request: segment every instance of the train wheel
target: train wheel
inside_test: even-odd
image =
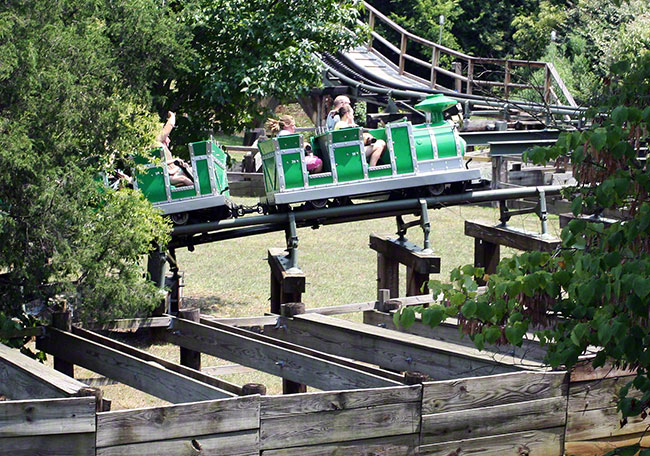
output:
[[[469,182],[467,181],[461,181],[459,182],[455,182],[450,185],[449,192],[451,194],[456,194],[463,193],[467,190]]]
[[[184,225],[188,222],[189,218],[189,213],[187,212],[183,212],[179,213],[175,213],[170,215],[170,217],[174,225]]]
[[[306,209],[321,209],[326,207],[328,200],[326,199],[319,199],[315,200],[312,200],[305,203]]]
[[[426,196],[439,196],[443,194],[445,190],[445,184],[436,184],[434,185],[430,185],[425,188],[425,192]]]

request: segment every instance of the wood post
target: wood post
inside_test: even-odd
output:
[[[52,319],[52,326],[63,331],[71,332],[72,328],[72,319],[70,311],[64,311],[62,312],[54,312]],[[54,357],[54,369],[70,377],[74,378],[74,365],[59,357]]]
[[[407,267],[406,290],[406,296],[414,296],[429,293],[428,284],[429,278],[429,274],[423,273],[418,272],[415,268],[411,267]]]
[[[302,300],[301,296],[305,289],[305,275],[302,271],[298,270],[289,271],[289,261],[287,252],[283,249],[274,248],[268,250],[268,261],[271,271],[270,277],[271,299],[271,304],[270,309],[271,313],[278,315],[281,313],[281,304],[291,302],[299,302]]]
[[[432,251],[425,250],[403,238],[397,238],[381,235],[377,235],[373,233],[370,237],[369,247],[377,252],[377,281],[378,293],[383,289],[390,290],[390,298],[395,298],[399,296],[399,264],[404,264],[407,269],[407,278],[406,292],[408,296],[423,294],[421,290],[424,286],[424,294],[428,293],[427,283],[429,279],[429,273],[440,273],[440,257],[435,256]]]
[[[462,74],[462,63],[460,62],[453,62],[454,72],[459,76],[463,75]],[[455,79],[455,88],[456,92],[461,93],[462,93],[462,81],[460,77]]]
[[[258,394],[262,395],[266,395],[267,389],[265,385],[256,383],[249,383],[242,386],[242,396],[253,395]]]
[[[405,371],[404,374],[404,380],[405,384],[410,385],[414,385],[421,384],[428,380],[428,376],[420,372],[414,371]]]
[[[474,267],[483,267],[486,274],[492,274],[496,272],[496,269],[500,259],[500,245],[475,237],[474,242],[475,246]],[[482,279],[477,279],[477,283],[481,286],[485,285],[485,281]]]
[[[378,252],[377,255],[377,286],[378,290],[384,289],[389,290],[390,297],[399,297],[399,263],[383,254]]]
[[[560,239],[553,238],[536,233],[519,230],[500,225],[494,226],[486,222],[474,221],[465,221],[465,235],[475,238],[475,266],[485,268],[485,274],[491,274],[495,272],[500,258],[500,245],[527,251],[536,251],[553,252],[561,243]],[[481,286],[483,281],[477,280]]]
[[[290,303],[285,303],[281,305],[281,315],[288,318],[292,318],[296,315],[305,314],[305,307],[304,303],[298,302],[292,302]],[[307,385],[287,380],[283,378],[283,394],[307,393]]]
[[[405,33],[402,33],[401,36],[400,48],[399,63],[399,74],[403,74],[404,73],[405,63],[405,57],[407,46],[407,37]]]
[[[187,367],[201,371],[201,354],[200,352],[181,347],[180,350],[180,364]],[[178,317],[184,319],[196,322],[200,322],[200,309],[187,309],[178,311]]]

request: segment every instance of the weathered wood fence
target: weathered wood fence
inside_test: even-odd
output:
[[[98,411],[107,408],[96,390],[0,345],[0,393],[11,400],[0,402],[0,455],[262,455],[266,456],[375,455],[524,455],[601,454],[614,446],[644,439],[647,420],[633,420],[621,429],[614,402],[614,389],[629,379],[629,373],[612,370],[594,371],[581,364],[568,373],[544,371],[537,360],[544,352],[533,340],[517,352],[487,351],[479,358],[459,335],[452,321],[427,333],[431,338],[418,337],[421,321],[402,333],[380,327],[393,317],[387,312],[364,310],[366,325],[329,317],[312,311],[291,317],[268,317],[222,320],[200,320],[211,325],[168,317],[141,323],[149,327],[160,325],[178,344],[240,361],[297,381],[331,391],[275,396],[240,396],[242,389],[189,368],[145,355],[89,331],[73,328],[72,333],[50,328],[40,345],[68,362],[94,366],[95,370],[169,400],[173,405],[132,410]],[[440,380],[411,385],[393,368],[409,366]],[[392,299],[399,305],[412,305],[432,300],[431,295]],[[263,336],[236,326],[258,324],[265,329]],[[248,343],[231,356],[225,353],[242,342],[237,337],[249,337]],[[382,364],[393,371],[368,366],[364,363]],[[337,309],[327,307],[324,313],[337,313]],[[290,340],[299,337],[302,349]],[[348,311],[366,306],[347,306]],[[283,341],[275,337],[284,332]]]

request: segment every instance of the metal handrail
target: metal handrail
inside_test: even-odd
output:
[[[504,88],[504,98],[509,98],[511,88],[531,88],[543,90],[543,99],[546,104],[551,103],[551,97],[555,98],[555,102],[559,101],[552,87],[553,82],[557,85],[571,107],[577,107],[576,103],[553,65],[549,62],[512,59],[501,59],[477,57],[468,55],[415,35],[400,26],[364,0],[365,9],[369,12],[368,25],[370,29],[369,49],[373,49],[373,40],[379,41],[390,50],[398,55],[398,64],[396,65],[389,59],[384,56],[384,60],[401,74],[422,82],[423,79],[405,71],[405,62],[408,60],[429,69],[431,74],[429,84],[432,89],[440,88],[436,83],[438,74],[453,78],[457,81],[456,88],[462,90],[463,82],[466,88],[465,93],[472,95],[473,86],[495,86]],[[536,86],[528,84],[517,84],[510,82],[512,67],[523,67],[544,68],[544,86]],[[483,80],[474,77],[474,70],[476,65],[489,64],[503,66],[505,75],[503,82]],[[410,55],[406,51],[409,40],[432,49],[432,61],[429,63]],[[399,47],[375,31],[375,23],[377,18],[401,35]],[[438,65],[442,53],[466,62],[466,75],[462,75],[462,68],[458,65],[455,73],[445,69]]]

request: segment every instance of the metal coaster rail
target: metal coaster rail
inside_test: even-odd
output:
[[[560,195],[561,191],[565,186],[545,186],[477,191],[432,197],[364,203],[338,207],[308,210],[293,210],[289,208],[287,212],[264,215],[251,216],[197,224],[178,226],[173,229],[170,248],[178,248],[187,247],[191,249],[196,245],[223,240],[280,231],[287,231],[291,225],[295,227],[312,227],[403,215],[411,213],[420,214],[424,208],[435,209],[449,206],[534,197],[541,198]]]

